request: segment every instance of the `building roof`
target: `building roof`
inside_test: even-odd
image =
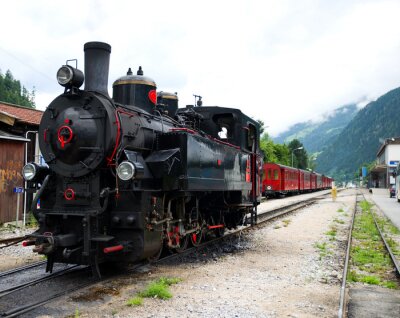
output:
[[[385,148],[389,145],[400,145],[400,137],[394,137],[392,138],[388,138],[384,140],[382,140],[382,145],[381,143],[379,150],[378,148],[377,157],[378,157],[382,154]]]
[[[35,125],[39,125],[43,114],[43,111],[38,110],[31,108],[12,104],[3,102],[0,102],[0,113],[9,119],[6,123],[13,125],[15,121],[28,124]]]

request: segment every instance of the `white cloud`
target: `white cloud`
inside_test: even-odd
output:
[[[134,1],[70,1],[68,5],[48,0],[29,1],[21,0],[2,4],[2,25],[6,25],[1,34],[0,49],[0,69],[4,72],[8,69],[29,89],[36,87],[38,108],[43,108],[63,90],[55,82],[55,72],[68,58],[79,58],[79,65],[83,70],[83,44],[88,41],[104,41],[112,45],[109,85],[118,77],[124,75],[130,66],[135,71],[140,64],[146,75],[156,80],[159,89],[178,92],[181,106],[194,102],[193,93],[202,95],[205,105],[235,106],[258,119],[262,119],[268,127],[268,132],[275,134],[297,122],[310,119],[342,105],[361,100],[365,95],[369,101],[398,86],[400,81],[400,5],[398,1],[360,0],[331,2],[314,0],[215,1],[187,2],[177,0],[144,2]]]

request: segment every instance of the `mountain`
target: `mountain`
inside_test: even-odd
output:
[[[292,126],[285,132],[272,139],[276,143],[288,143],[295,138],[301,141],[308,153],[320,152],[337,137],[340,133],[354,117],[358,113],[358,108],[354,103],[349,105],[343,106],[331,112],[323,114],[323,120],[318,122],[310,121],[296,124]]]
[[[363,164],[371,162],[376,159],[376,154],[380,145],[379,139],[382,139],[400,136],[400,121],[398,116],[400,108],[400,88],[396,88],[382,96],[375,101],[370,103],[358,112],[352,120],[330,144],[326,146],[324,151],[318,156],[316,162],[318,171],[334,177],[338,180],[352,178],[359,167]]]

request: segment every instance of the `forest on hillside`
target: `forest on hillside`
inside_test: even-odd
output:
[[[366,165],[375,160],[382,139],[400,136],[400,121],[397,116],[400,108],[400,88],[396,88],[382,96],[375,101],[370,103],[358,112],[354,118],[336,138],[317,158],[317,169],[324,173],[333,176],[338,180],[351,179],[358,171],[361,166]]]
[[[17,105],[35,108],[35,90],[29,91],[21,84],[19,80],[15,80],[10,70],[3,74],[0,69],[0,102],[4,102],[11,103]]]

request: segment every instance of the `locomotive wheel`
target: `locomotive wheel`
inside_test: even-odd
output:
[[[164,250],[164,242],[162,237],[160,237],[160,249],[153,255],[147,258],[147,260],[151,263],[157,261],[161,256]]]
[[[157,252],[152,256],[148,257],[148,261],[151,263],[156,261],[161,257],[163,250],[163,245],[162,245],[158,252]]]
[[[204,235],[203,229],[202,229],[197,232],[195,232],[191,234],[190,235],[191,242],[194,247],[198,247],[201,243],[203,239]]]
[[[175,251],[178,253],[181,253],[185,251],[187,249],[189,241],[189,235],[185,235],[185,236],[180,238],[180,247],[176,248],[175,247]]]

